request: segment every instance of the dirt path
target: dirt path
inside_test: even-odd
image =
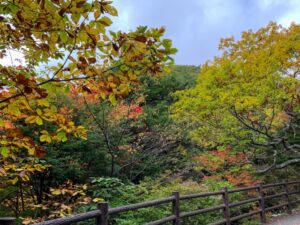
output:
[[[273,219],[273,221],[269,223],[266,224],[271,225],[300,225],[300,215],[299,213],[297,214],[290,215],[282,217],[281,217],[277,219]]]

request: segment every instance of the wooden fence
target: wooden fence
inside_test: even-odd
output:
[[[169,216],[149,223],[146,225],[157,225],[170,223],[174,225],[179,225],[182,219],[210,212],[223,210],[223,219],[210,224],[213,225],[222,225],[224,224],[229,225],[242,219],[250,217],[254,215],[259,215],[260,221],[265,224],[266,220],[266,213],[276,209],[285,208],[289,214],[291,214],[293,205],[300,203],[300,200],[291,201],[291,196],[295,196],[296,194],[300,194],[300,187],[291,191],[290,187],[294,185],[299,185],[300,181],[286,182],[263,185],[228,190],[227,188],[223,188],[221,191],[215,192],[200,193],[181,196],[179,192],[173,192],[172,196],[167,198],[157,200],[134,204],[113,208],[109,208],[108,202],[103,202],[98,204],[98,209],[93,211],[87,212],[64,218],[56,219],[34,224],[35,225],[67,225],[89,219],[95,218],[96,225],[109,225],[109,216],[118,214],[130,211],[134,211],[143,208],[159,206],[167,203],[172,204],[172,211]],[[218,196],[222,197],[223,204],[208,208],[197,209],[197,210],[186,212],[180,212],[180,204],[181,202],[199,198],[211,197],[212,196]],[[231,216],[230,209],[235,207],[244,205],[250,203],[258,203],[257,209],[253,211],[236,216]],[[257,197],[251,198],[237,202],[230,202],[229,194],[234,193],[244,193],[250,191],[257,192]],[[278,198],[280,197],[285,198],[284,202],[277,205],[266,207],[266,202],[272,199]],[[281,192],[270,195],[265,194],[269,188],[280,188]],[[14,221],[10,224],[6,219],[5,221],[0,219],[0,225],[13,225]]]

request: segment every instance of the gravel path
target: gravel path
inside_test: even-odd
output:
[[[277,219],[273,219],[273,221],[269,223],[266,224],[271,225],[300,225],[300,215],[299,213],[297,214],[291,215],[283,217]]]

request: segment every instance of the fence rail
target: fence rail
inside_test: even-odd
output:
[[[172,203],[172,209],[169,216],[160,219],[149,223],[146,225],[155,225],[166,224],[172,222],[173,225],[179,225],[182,218],[187,218],[206,213],[223,210],[223,219],[210,225],[229,225],[233,222],[246,218],[252,217],[254,215],[259,215],[261,223],[266,223],[266,212],[285,207],[288,213],[292,214],[292,206],[300,202],[300,200],[291,201],[290,195],[300,194],[300,190],[290,191],[289,187],[292,185],[300,184],[300,181],[294,181],[290,182],[286,181],[285,182],[248,187],[229,190],[225,187],[221,191],[215,192],[200,193],[180,196],[180,192],[173,192],[171,197],[150,201],[113,208],[109,208],[108,202],[102,202],[98,204],[98,209],[93,211],[87,212],[64,218],[55,219],[34,224],[35,225],[66,225],[94,218],[96,219],[96,225],[108,225],[109,221],[109,216],[118,214],[130,211],[134,211],[139,209],[158,206],[169,203]],[[211,197],[212,196],[220,196],[223,200],[223,204],[209,208],[197,209],[193,211],[185,212],[180,212],[180,203],[188,200],[207,197]],[[258,208],[259,209],[236,216],[231,216],[230,209],[253,202],[258,202]],[[230,202],[230,198],[229,195],[233,193],[246,192],[249,191],[256,191],[259,196],[252,198],[237,202]],[[280,197],[284,197],[285,199],[284,203],[267,207],[266,206],[265,202]],[[279,193],[269,195],[265,195],[266,190],[275,187],[283,188]],[[0,225],[14,225],[15,221],[11,220],[11,224],[7,219],[0,218]]]

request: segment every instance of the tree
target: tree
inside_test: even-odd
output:
[[[89,1],[85,0],[65,1],[5,1],[0,4],[0,24],[1,32],[0,39],[1,57],[10,54],[11,49],[21,51],[26,61],[26,65],[20,65],[0,66],[1,78],[0,82],[1,134],[1,155],[5,157],[21,149],[26,149],[30,155],[42,156],[45,152],[40,142],[65,141],[70,134],[80,137],[85,138],[86,134],[85,128],[72,122],[71,118],[58,110],[55,106],[51,105],[51,93],[69,92],[72,87],[76,87],[77,92],[83,95],[90,92],[96,92],[98,99],[108,99],[115,104],[116,99],[129,93],[138,82],[137,77],[141,74],[148,74],[157,75],[163,71],[163,66],[173,62],[169,55],[176,52],[169,39],[161,39],[164,32],[164,28],[150,29],[146,27],[138,27],[136,31],[127,33],[110,31],[108,36],[107,27],[112,23],[108,15],[117,17],[117,12],[109,1]],[[35,141],[29,136],[24,134],[19,127],[21,123],[29,125],[38,124],[39,141]],[[57,128],[49,131],[43,127],[50,122]],[[44,70],[41,66],[46,65]]]
[[[84,96],[92,92],[98,101],[109,100],[111,104],[116,104],[117,100],[122,98],[132,91],[139,82],[138,77],[145,74],[154,76],[158,76],[173,61],[170,55],[175,53],[176,49],[172,48],[171,40],[162,38],[165,29],[141,27],[127,33],[108,31],[108,27],[112,24],[111,17],[118,15],[117,10],[111,5],[112,1],[98,0],[35,0],[10,0],[0,2],[0,58],[11,55],[11,50],[21,52],[25,60],[25,65],[20,65],[12,60],[11,65],[0,65],[0,170],[1,188],[10,185],[16,185],[22,187],[23,182],[27,182],[35,171],[40,172],[46,168],[37,157],[42,157],[46,154],[44,145],[54,142],[65,142],[73,135],[78,138],[86,139],[86,129],[78,123],[74,122],[72,116],[63,106],[59,108],[54,105],[52,99],[54,95],[62,95],[74,90],[80,95]],[[27,126],[34,128],[34,132],[25,132],[33,129],[23,129]]]
[[[41,134],[40,142],[47,142],[54,140],[62,141],[66,134],[73,133],[81,137],[85,135],[84,128],[74,124],[64,115],[58,112],[56,108],[49,105],[48,97],[54,92],[58,93],[64,91],[68,92],[71,86],[76,85],[78,92],[82,93],[96,91],[100,97],[104,99],[108,98],[114,103],[116,98],[127,94],[136,82],[138,74],[157,74],[161,72],[164,65],[171,61],[169,54],[176,52],[171,46],[171,41],[167,39],[161,40],[165,29],[149,29],[145,27],[140,27],[134,32],[124,33],[120,32],[107,34],[107,28],[112,22],[108,15],[117,16],[117,10],[107,1],[87,1],[83,0],[71,1],[42,1],[10,1],[2,2],[0,6],[1,10],[1,57],[9,53],[10,49],[21,51],[26,61],[27,66],[1,66],[1,93],[0,97],[1,117],[1,125],[4,130],[8,129],[5,122],[15,122],[21,120],[28,124],[37,124],[42,126],[45,121],[57,124],[57,131],[50,134],[45,131]],[[27,149],[32,154],[42,150],[29,138],[22,137],[20,130],[14,138],[6,135],[2,138],[8,143],[3,144],[2,152],[12,151],[13,149],[22,147]],[[37,67],[59,59],[63,60],[39,73]],[[23,146],[15,146],[18,141]]]
[[[231,145],[240,149],[247,149],[248,157],[252,158],[254,163],[263,166],[259,169],[263,172],[273,168],[283,168],[291,164],[300,162],[300,147],[297,142],[299,134],[299,88],[300,60],[299,56],[300,46],[300,25],[292,24],[288,29],[274,23],[270,24],[256,32],[251,31],[243,32],[240,40],[236,41],[232,38],[222,39],[220,43],[220,48],[224,53],[212,61],[207,62],[201,69],[196,87],[186,91],[177,92],[176,96],[179,100],[173,105],[174,118],[193,127],[191,137],[199,143],[209,148]]]

